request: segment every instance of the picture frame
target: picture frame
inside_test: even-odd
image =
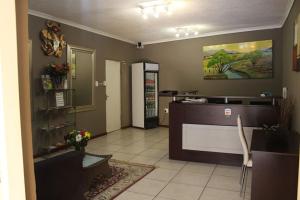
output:
[[[273,40],[263,40],[261,41],[255,41],[225,44],[205,46],[203,48],[203,61],[202,59],[203,68],[204,80],[228,80],[251,79],[268,79],[273,78]]]
[[[299,13],[297,18],[296,19],[294,27],[294,37],[293,54],[293,71],[299,72],[300,70],[300,13]]]

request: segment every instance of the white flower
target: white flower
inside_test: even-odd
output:
[[[76,137],[76,142],[80,142],[82,139],[82,137],[79,133]]]

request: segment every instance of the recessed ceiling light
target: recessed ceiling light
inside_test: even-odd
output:
[[[197,30],[194,34],[194,35],[198,35],[199,33]]]
[[[178,39],[180,36],[180,34],[178,33],[175,35]]]
[[[187,32],[186,31],[185,36],[189,36],[189,33]]]

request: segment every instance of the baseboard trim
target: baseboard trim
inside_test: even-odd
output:
[[[169,128],[169,125],[159,125],[159,127]]]

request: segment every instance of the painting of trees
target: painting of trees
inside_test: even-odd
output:
[[[203,65],[204,79],[208,80],[221,79],[252,79],[271,78],[273,77],[272,56],[272,48],[273,44],[272,40],[267,40],[263,41],[259,41],[239,43],[228,44],[208,46],[203,47],[203,52],[204,56],[203,61]]]
[[[207,65],[208,68],[215,67],[216,67],[219,73],[220,73],[224,72],[227,67],[232,61],[232,56],[225,52],[224,48],[213,55],[210,59]]]

